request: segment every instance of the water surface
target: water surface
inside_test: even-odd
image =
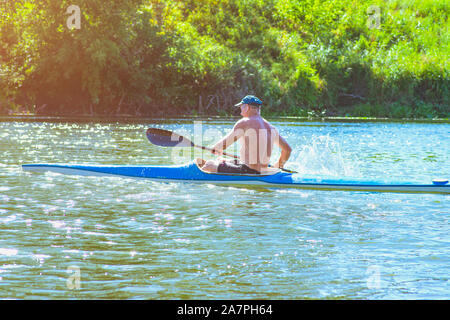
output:
[[[111,177],[81,177],[47,173],[24,173],[19,166],[23,163],[162,164],[182,163],[201,155],[201,151],[167,149],[151,145],[144,136],[147,126],[157,126],[195,137],[193,119],[167,121],[142,121],[134,123],[53,121],[0,121],[0,298],[9,299],[335,299],[448,299],[450,290],[449,274],[450,258],[449,195],[297,190],[264,190],[206,185],[167,183]],[[424,181],[450,177],[450,124],[305,122],[273,121],[294,149],[288,168],[304,173]],[[202,130],[223,134],[232,127],[232,121],[212,120],[202,121]],[[200,136],[204,144],[213,144],[215,137]]]

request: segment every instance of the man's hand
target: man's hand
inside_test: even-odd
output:
[[[211,149],[211,153],[215,154],[213,155],[217,155],[219,156],[223,155],[223,151],[222,150],[214,149],[215,148]]]
[[[284,162],[280,162],[278,161],[272,165],[276,168],[283,168],[284,164]]]

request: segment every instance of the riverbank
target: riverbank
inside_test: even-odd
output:
[[[354,107],[343,106],[334,111],[307,110],[299,108],[295,109],[289,107],[283,110],[274,109],[269,106],[264,106],[261,110],[262,116],[266,118],[287,119],[295,119],[309,121],[321,121],[325,119],[325,121],[343,121],[350,121],[403,122],[434,122],[439,121],[445,123],[450,120],[450,110],[442,108],[439,117],[433,110],[432,106],[425,104],[422,107],[416,108],[409,106],[394,104],[391,106],[373,105],[365,104]],[[172,108],[168,107],[155,109],[157,110],[142,108],[139,110],[129,110],[129,112],[118,113],[113,111],[108,112],[106,108],[99,112],[95,112],[91,110],[88,112],[82,112],[75,110],[71,112],[66,112],[63,110],[56,112],[43,112],[43,108],[33,108],[21,107],[9,108],[7,112],[2,113],[0,108],[0,118],[17,117],[77,119],[125,119],[137,120],[142,119],[191,118],[228,118],[238,116],[239,112],[236,108],[229,107],[218,111],[206,112],[197,107],[193,108]]]
[[[14,121],[21,122],[34,122],[38,121],[47,122],[70,122],[93,123],[91,122],[106,123],[114,122],[121,123],[165,123],[169,122],[192,123],[195,121],[233,120],[237,120],[240,118],[232,115],[220,116],[194,116],[164,117],[138,117],[126,115],[110,117],[84,116],[39,116],[29,114],[25,115],[16,115],[0,116],[0,122],[10,122]],[[450,119],[398,119],[386,118],[364,117],[315,117],[273,116],[267,118],[272,120],[283,121],[316,122],[331,122],[354,123],[435,123],[450,124]]]

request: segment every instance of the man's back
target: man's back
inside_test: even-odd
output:
[[[241,161],[251,168],[260,171],[268,166],[272,152],[275,139],[278,135],[278,133],[274,127],[266,120],[259,116],[253,116],[244,118],[237,122],[235,129],[238,133],[237,135],[241,144],[240,155]]]

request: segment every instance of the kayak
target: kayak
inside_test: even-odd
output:
[[[236,186],[272,188],[292,188],[326,190],[337,190],[383,192],[441,193],[450,194],[450,183],[446,180],[435,180],[428,183],[418,183],[381,180],[375,181],[356,178],[338,179],[333,177],[309,176],[298,173],[290,173],[274,170],[265,174],[238,174],[208,173],[201,170],[194,161],[183,165],[158,166],[146,165],[94,165],[72,164],[22,164],[23,171],[43,172],[48,171],[71,175],[94,176],[115,176],[133,178],[142,178],[162,182],[175,182],[206,183]]]

